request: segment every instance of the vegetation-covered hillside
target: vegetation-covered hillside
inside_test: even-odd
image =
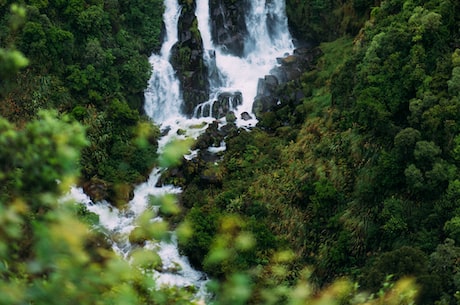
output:
[[[250,132],[241,132],[227,141],[227,153],[217,166],[187,167],[190,179],[185,184],[183,203],[191,209],[187,216],[197,234],[182,247],[193,261],[215,276],[225,277],[236,270],[262,268],[255,282],[263,282],[269,277],[273,252],[289,249],[295,253],[286,278],[278,279],[279,283],[294,280],[306,265],[312,268],[312,278],[320,287],[340,276],[352,277],[365,289],[376,291],[389,275],[396,279],[406,276],[415,276],[420,287],[419,304],[456,304],[458,290],[460,246],[459,231],[459,122],[460,109],[458,72],[460,61],[460,8],[457,1],[414,1],[393,0],[380,3],[347,2],[344,6],[328,2],[288,1],[288,12],[295,18],[290,20],[303,39],[324,37],[332,41],[319,44],[324,56],[317,59],[317,68],[304,74],[302,78],[279,88],[280,96],[290,96],[299,89],[306,95],[301,104],[287,98],[281,101],[281,106],[265,114],[256,129]],[[252,232],[257,244],[251,250],[217,261],[211,259],[216,242],[211,242],[221,231],[219,219],[228,214],[240,217],[243,222],[237,229]],[[360,30],[344,28],[336,31],[330,27],[319,28],[323,21],[327,24],[328,19],[362,25]],[[216,177],[216,184],[203,188],[210,173]],[[303,33],[303,23],[308,23],[310,31]]]
[[[1,80],[1,99],[0,112],[2,116],[20,125],[35,117],[38,110],[52,108],[69,114],[86,126],[90,146],[84,149],[81,160],[83,179],[91,182],[88,188],[97,199],[110,198],[115,202],[128,199],[132,184],[141,182],[154,164],[157,133],[142,115],[143,94],[150,76],[151,67],[148,61],[148,55],[159,46],[163,12],[162,1],[45,1],[4,1],[0,2],[0,45],[5,48],[17,48],[29,61],[29,65],[18,74]],[[134,144],[139,133],[150,133],[147,146],[141,148]],[[13,2],[26,12],[24,16],[10,15],[10,7]]]
[[[185,189],[179,200],[183,208],[184,228],[192,228],[192,237],[179,236],[182,250],[192,262],[217,280],[209,285],[217,304],[413,304],[458,304],[460,286],[460,123],[460,8],[457,0],[317,1],[287,0],[290,26],[299,41],[317,41],[323,55],[316,59],[315,68],[305,72],[299,79],[278,87],[277,95],[284,96],[277,107],[263,115],[256,129],[233,131],[226,140],[227,150],[220,162],[184,161],[179,170],[182,176],[174,180]],[[128,200],[133,184],[141,182],[155,162],[158,131],[142,114],[142,95],[151,70],[146,56],[160,45],[162,2],[158,1],[55,0],[0,2],[0,288],[0,304],[192,304],[191,289],[152,289],[154,282],[148,271],[162,266],[153,251],[135,252],[130,265],[113,254],[101,233],[87,227],[98,219],[83,209],[59,199],[64,189],[78,178],[95,199],[108,198],[120,205]],[[147,238],[162,239],[165,234],[147,221],[140,226]],[[300,90],[304,97],[301,102],[290,97]]]

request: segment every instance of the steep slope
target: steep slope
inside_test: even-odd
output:
[[[290,248],[296,256],[281,281],[295,278],[304,266],[312,266],[315,281],[322,285],[339,276],[351,276],[361,283],[362,287],[375,291],[390,273],[396,279],[406,275],[414,275],[421,288],[419,304],[431,304],[435,301],[453,302],[458,287],[455,280],[458,276],[459,237],[457,231],[459,204],[458,199],[458,109],[459,22],[457,1],[428,1],[390,1],[373,8],[369,19],[359,31],[342,31],[356,36],[347,36],[319,46],[324,54],[318,61],[316,69],[304,73],[302,77],[278,88],[280,105],[263,115],[256,129],[249,132],[242,131],[229,139],[224,160],[214,166],[198,163],[185,165],[190,178],[185,184],[183,204],[191,209],[187,217],[198,234],[183,246],[193,260],[208,272],[220,276],[247,268],[269,268],[273,252]],[[208,257],[214,250],[212,240],[223,233],[218,224],[223,215],[236,215],[245,221],[237,229],[252,232],[256,242],[255,248],[215,263]],[[208,176],[214,176],[214,183],[203,190]],[[304,94],[300,104],[294,97],[299,90]],[[360,12],[368,12],[372,8],[363,4]],[[360,24],[359,18],[344,14]],[[259,273],[259,281],[265,282],[264,275]]]

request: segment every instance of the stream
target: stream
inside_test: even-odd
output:
[[[166,34],[159,54],[152,54],[149,60],[153,67],[153,72],[145,93],[145,112],[155,124],[159,125],[164,134],[159,141],[159,155],[166,145],[176,139],[196,138],[205,131],[208,125],[216,119],[203,111],[206,107],[211,107],[218,95],[224,93],[241,94],[242,102],[231,109],[235,113],[237,126],[244,128],[254,127],[257,121],[252,114],[252,105],[257,93],[259,78],[268,74],[277,64],[277,58],[292,52],[294,47],[289,32],[285,15],[285,2],[280,0],[264,1],[258,0],[244,1],[246,8],[245,21],[248,30],[242,57],[228,54],[222,46],[216,45],[212,42],[209,0],[196,0],[196,15],[205,50],[204,60],[206,64],[213,67],[210,74],[210,98],[197,106],[193,118],[181,114],[182,99],[179,81],[173,68],[170,63],[171,49],[178,40],[178,22],[181,10],[176,0],[164,0],[165,11],[163,16]],[[163,169],[155,168],[151,173],[149,179],[136,187],[133,198],[124,210],[119,210],[106,201],[94,202],[79,188],[72,188],[71,195],[77,202],[86,205],[88,210],[99,215],[100,223],[111,240],[114,251],[127,260],[134,248],[129,241],[129,234],[136,226],[136,219],[147,209],[151,208],[149,201],[150,196],[161,196],[167,194],[177,194],[181,192],[180,188],[170,185],[156,186]],[[196,288],[197,298],[205,299],[208,277],[201,272],[192,268],[187,259],[179,253],[175,233],[171,232],[171,241],[157,243],[147,242],[145,247],[158,253],[162,261],[162,271],[156,271],[155,275],[158,285],[174,285],[184,287],[192,286]],[[225,143],[220,147],[213,147],[208,150],[214,152],[225,150]],[[226,124],[225,117],[219,120],[219,128]],[[251,114],[249,119],[243,119],[242,113]],[[192,152],[185,157],[190,159],[195,156]],[[158,221],[162,219],[158,216],[151,221]]]

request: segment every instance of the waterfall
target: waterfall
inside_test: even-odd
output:
[[[257,0],[245,1],[248,8],[245,18],[249,36],[245,38],[244,56],[240,57],[229,54],[220,46],[215,44],[211,39],[209,7],[209,0],[196,0],[196,14],[198,21],[198,27],[202,36],[205,54],[215,54],[210,64],[217,66],[219,82],[211,82],[211,92],[209,100],[196,107],[204,116],[203,109],[208,109],[217,100],[219,95],[223,93],[239,93],[242,97],[241,105],[236,109],[232,109],[235,113],[237,118],[241,118],[242,113],[252,113],[252,105],[257,93],[257,85],[260,77],[267,75],[277,64],[277,58],[291,53],[294,47],[289,33],[285,11],[285,2],[279,0],[273,1]],[[253,125],[258,121],[237,119],[238,127]],[[205,62],[210,62],[210,58],[205,56]],[[219,86],[212,86],[214,84]]]
[[[147,182],[138,186],[134,192],[134,197],[125,210],[120,210],[114,207],[109,203],[105,201],[94,203],[91,200],[80,188],[71,188],[70,197],[80,203],[85,205],[89,211],[98,215],[101,228],[106,232],[112,243],[113,250],[121,256],[128,260],[135,246],[130,243],[129,239],[129,235],[136,226],[136,221],[139,216],[150,207],[149,200],[150,196],[160,197],[169,194],[176,194],[180,192],[180,189],[172,186],[157,187],[156,184],[162,171],[156,169],[151,174]],[[162,271],[153,270],[153,276],[155,277],[157,285],[173,285],[183,287],[195,287],[197,291],[196,297],[202,299],[206,298],[206,289],[207,277],[202,273],[192,268],[186,257],[179,254],[176,235],[172,233],[171,241],[162,241],[158,243],[149,241],[143,246],[147,249],[154,251],[160,256],[162,264]],[[162,221],[161,217],[157,216],[151,221]]]
[[[165,135],[160,138],[158,150],[160,154],[166,145],[174,139],[197,138],[206,128],[208,124],[215,120],[211,115],[213,103],[218,97],[227,101],[238,118],[245,112],[251,114],[253,101],[257,93],[257,85],[259,78],[269,73],[277,64],[276,58],[292,51],[293,47],[287,26],[284,10],[284,1],[249,1],[247,13],[245,17],[248,29],[248,36],[245,40],[244,56],[240,57],[225,53],[221,46],[214,44],[211,38],[209,0],[196,0],[196,14],[198,21],[198,27],[205,47],[204,60],[209,67],[211,90],[209,100],[199,105],[197,109],[203,117],[195,118],[187,118],[180,113],[182,99],[179,82],[169,61],[172,47],[178,40],[177,28],[181,8],[176,0],[164,0],[165,10],[163,17],[165,23],[166,33],[160,54],[152,54],[149,60],[154,69],[145,94],[145,111],[155,124],[160,124]],[[165,194],[176,194],[182,191],[178,188],[170,185],[158,187],[157,184],[163,169],[157,168],[151,172],[148,181],[138,186],[134,192],[134,196],[125,210],[119,210],[106,201],[94,203],[83,192],[80,188],[72,188],[71,195],[76,201],[86,205],[89,210],[99,215],[100,224],[111,238],[114,251],[128,260],[133,248],[129,240],[129,235],[136,226],[136,218],[150,207],[149,200],[150,196],[161,196]],[[164,272],[156,272],[155,276],[158,284],[185,286],[193,286],[197,288],[199,298],[204,298],[207,279],[205,275],[191,267],[186,257],[181,256],[178,252],[176,240],[172,232],[172,242],[147,243],[146,248],[157,251],[163,262]],[[237,119],[237,126],[255,126],[257,119]],[[220,147],[209,149],[210,153],[225,150],[225,142]],[[190,159],[197,155],[193,152],[185,158]],[[158,221],[162,219],[158,216],[151,221]]]
[[[163,126],[165,130],[169,130],[166,135],[160,138],[158,151],[160,155],[166,145],[174,139],[196,138],[206,127],[189,127],[198,123],[187,119],[180,114],[182,99],[180,91],[180,85],[175,72],[169,61],[172,46],[177,42],[177,26],[181,8],[176,1],[164,0],[165,10],[163,16],[166,32],[160,54],[152,54],[149,60],[153,68],[152,74],[145,92],[145,112],[154,122]],[[106,233],[112,243],[113,250],[121,256],[129,260],[132,253],[136,246],[131,244],[129,240],[129,235],[137,226],[136,221],[141,214],[148,209],[154,209],[149,202],[151,197],[160,197],[167,194],[176,194],[180,192],[180,188],[169,185],[157,187],[157,184],[163,170],[162,168],[155,168],[146,182],[137,186],[134,192],[134,196],[125,209],[120,210],[105,201],[94,202],[85,194],[81,188],[72,188],[69,195],[78,202],[85,205],[88,210],[98,215],[100,226]],[[197,299],[206,299],[206,284],[208,280],[205,274],[192,268],[187,258],[179,254],[176,235],[172,232],[170,241],[148,242],[143,246],[147,249],[154,251],[160,256],[162,263],[162,271],[152,271],[158,285],[173,285],[183,287],[195,287]],[[177,130],[187,130],[185,134],[179,136]],[[162,221],[161,217],[157,216],[151,221]]]
[[[246,59],[256,65],[261,65],[265,67],[269,65],[272,67],[276,65],[276,58],[292,51],[293,47],[292,38],[289,33],[287,22],[287,18],[285,18],[285,1],[279,1],[251,0],[249,9],[246,15],[246,21],[248,32],[245,45],[245,55]]]
[[[145,95],[145,112],[155,122],[160,124],[169,118],[179,116],[179,110],[182,103],[182,99],[180,91],[180,85],[174,70],[169,61],[172,47],[178,40],[177,27],[181,9],[176,1],[165,1],[165,10],[163,16],[165,23],[166,32],[164,41],[159,55],[153,54],[150,56],[149,61],[153,68],[153,71]],[[163,109],[160,111],[157,109]]]

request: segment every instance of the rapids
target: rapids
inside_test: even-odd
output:
[[[236,113],[238,127],[252,127],[257,123],[257,119],[244,120],[240,118],[243,112],[252,113],[252,104],[257,93],[258,79],[269,73],[277,64],[276,58],[291,53],[293,49],[292,39],[288,31],[284,1],[278,0],[267,1],[261,0],[242,1],[248,8],[245,18],[249,34],[245,37],[244,56],[240,57],[225,53],[221,46],[215,45],[211,38],[211,26],[208,0],[196,0],[196,14],[205,52],[204,60],[209,65],[214,65],[216,70],[210,73],[211,93],[208,100],[199,105],[212,104],[218,94],[241,92],[242,104],[232,110]],[[145,94],[145,111],[155,124],[159,124],[165,135],[159,141],[159,154],[163,151],[165,145],[175,139],[197,138],[214,119],[210,116],[202,116],[198,115],[193,118],[188,118],[180,113],[182,100],[179,82],[169,61],[171,49],[178,39],[177,27],[181,9],[176,0],[164,0],[165,10],[163,15],[166,31],[160,54],[151,54],[150,61],[154,69]],[[123,211],[117,209],[107,202],[94,202],[78,188],[72,188],[71,195],[76,201],[86,205],[89,210],[99,215],[100,223],[112,241],[114,251],[128,259],[133,247],[130,243],[128,236],[136,226],[136,219],[147,209],[151,208],[149,201],[150,196],[160,196],[166,194],[176,194],[182,191],[178,188],[170,185],[158,187],[157,183],[163,169],[158,167],[152,171],[147,182],[141,184],[135,189],[134,197]],[[201,272],[193,269],[188,262],[187,258],[179,254],[175,236],[173,231],[171,242],[147,243],[146,248],[158,252],[165,267],[165,272],[156,272],[155,276],[159,284],[196,287],[198,292],[197,298],[205,298],[206,290],[207,276]],[[225,150],[225,142],[220,147],[209,149],[215,152]],[[184,157],[189,159],[197,155],[195,151]],[[219,124],[223,126],[226,122],[224,117]],[[151,221],[157,221],[162,218],[157,217]]]

